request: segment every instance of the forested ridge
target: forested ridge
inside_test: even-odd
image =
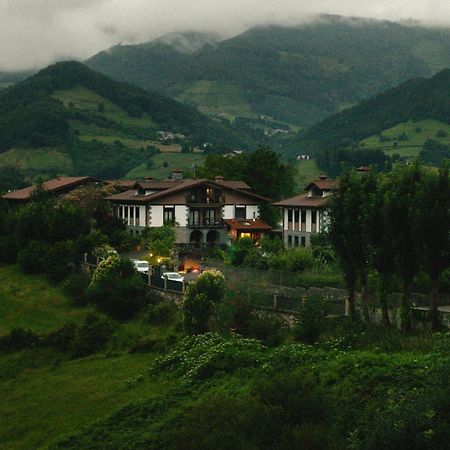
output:
[[[156,40],[144,44],[115,46],[90,58],[86,63],[91,67],[116,79],[122,80],[172,96],[217,114],[228,113],[234,116],[255,117],[264,114],[289,123],[308,126],[353,104],[414,77],[429,76],[446,67],[450,58],[450,32],[446,29],[406,26],[391,22],[322,15],[317,21],[297,26],[258,26],[221,43],[213,40],[190,54],[169,43]]]

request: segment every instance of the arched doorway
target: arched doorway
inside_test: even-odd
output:
[[[190,237],[190,243],[196,247],[203,243],[203,233],[199,230],[195,230],[191,232]]]
[[[211,246],[218,245],[220,236],[217,230],[211,230],[209,231],[208,232],[206,238],[207,243]]]

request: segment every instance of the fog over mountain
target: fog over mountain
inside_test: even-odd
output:
[[[450,2],[443,0],[363,0],[317,0],[313,2],[303,0],[204,0],[0,0],[0,71],[24,70],[41,67],[57,60],[72,58],[83,59],[117,43],[144,42],[171,32],[187,30],[216,33],[224,37],[230,37],[256,25],[264,24],[293,25],[318,20],[317,15],[325,13],[399,21],[415,21],[432,26],[450,26]]]

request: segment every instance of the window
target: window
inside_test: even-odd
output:
[[[135,225],[134,220],[134,216],[135,208],[134,206],[130,206],[130,225],[134,226]]]
[[[235,209],[235,218],[238,219],[245,219],[246,217],[246,207],[244,206],[236,206]]]
[[[304,247],[306,246],[306,239],[305,237],[301,237],[301,246]]]
[[[199,226],[200,224],[200,210],[190,209],[189,214],[189,225],[192,226]]]
[[[173,224],[175,221],[174,207],[164,207],[164,211],[163,215],[164,219],[164,224]]]
[[[118,216],[119,218],[123,218],[123,207],[121,204],[118,208]]]
[[[124,206],[124,214],[123,218],[127,224],[129,224],[128,217],[128,206]]]
[[[313,210],[311,213],[312,215],[312,224],[316,224],[317,219],[317,215],[316,211]]]
[[[213,209],[206,209],[204,215],[204,222],[205,226],[207,226],[214,225],[216,220],[216,216],[215,212],[217,212]]]
[[[138,205],[136,208],[135,216],[136,222],[136,226],[140,226],[140,208]]]
[[[290,235],[288,235],[288,247],[291,247],[292,245],[292,236]]]
[[[306,223],[306,210],[302,209],[301,212],[301,223],[304,224]]]
[[[294,245],[297,246],[299,245],[299,238],[298,236],[294,236]]]
[[[299,215],[300,211],[297,209],[295,209],[294,212],[294,228],[297,229],[297,224],[299,224],[299,219],[300,213]]]

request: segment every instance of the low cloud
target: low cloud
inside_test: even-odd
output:
[[[310,21],[323,13],[391,20],[395,21],[412,19],[428,25],[450,25],[450,2],[443,0],[342,0],[318,0],[314,2],[302,0],[92,0],[0,0],[0,70],[21,70],[41,67],[61,59],[84,59],[117,43],[144,42],[170,32],[191,30],[213,32],[229,37],[258,24],[273,24],[294,25]]]

